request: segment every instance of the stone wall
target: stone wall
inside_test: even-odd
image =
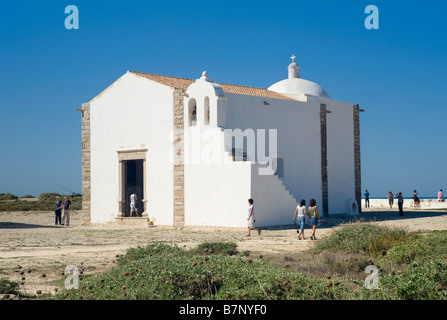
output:
[[[82,106],[82,123],[81,121],[82,130],[81,128],[82,134],[81,140],[82,146],[82,210],[83,224],[90,224],[91,218],[91,212],[90,208],[91,202],[91,163],[90,140],[90,103],[83,103]]]
[[[326,104],[320,104],[320,126],[321,148],[321,175],[322,197],[322,202],[323,216],[327,217],[329,212],[328,207],[328,197],[329,193],[328,186],[328,180],[327,157],[327,111]]]
[[[185,204],[184,175],[184,95],[186,91],[185,89],[175,89],[173,95],[173,130],[174,134],[173,145],[174,154],[173,171],[173,182],[174,202],[173,206],[174,216],[174,227],[183,227],[185,223]]]
[[[360,213],[361,211],[361,169],[360,146],[360,133],[359,104],[355,104],[353,110],[354,132],[354,154],[355,186],[355,199],[357,203]]]
[[[436,199],[420,199],[420,208],[415,208],[413,199],[404,199],[403,208],[415,209],[447,209],[447,201],[440,202]],[[390,209],[388,199],[370,199],[370,208],[373,209],[375,208],[380,209]],[[398,209],[398,204],[396,199],[394,198],[393,209]],[[361,199],[362,208],[365,208],[365,200]]]

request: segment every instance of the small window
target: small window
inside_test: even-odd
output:
[[[205,116],[205,120],[204,124],[207,125],[211,124],[210,123],[210,110],[209,101],[209,97],[205,97],[204,106]]]
[[[196,126],[197,124],[197,107],[196,100],[194,99],[190,99],[189,102],[188,112],[189,118],[189,126]]]

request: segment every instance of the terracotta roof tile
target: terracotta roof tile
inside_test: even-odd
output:
[[[231,84],[217,83],[221,86],[224,92],[245,95],[257,96],[287,100],[296,100],[289,97],[263,88],[235,85]],[[195,80],[190,79],[146,73],[131,71],[130,72],[134,74],[173,88],[177,88],[184,89],[188,88]]]

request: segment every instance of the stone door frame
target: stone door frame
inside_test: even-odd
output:
[[[143,198],[142,200],[144,211],[142,214],[143,219],[148,217],[147,210],[147,198],[146,191],[147,193],[146,180],[146,154],[149,149],[128,149],[126,150],[117,150],[118,155],[119,171],[119,189],[118,212],[118,217],[125,217],[125,205],[126,201],[125,196],[125,167],[125,161],[134,160],[143,160]]]

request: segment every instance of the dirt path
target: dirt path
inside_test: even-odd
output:
[[[67,265],[77,266],[86,275],[101,273],[112,267],[118,255],[125,254],[128,248],[146,245],[153,242],[164,242],[187,248],[192,248],[203,242],[227,241],[237,243],[239,251],[249,251],[251,255],[295,255],[312,247],[316,243],[310,240],[296,241],[296,231],[293,226],[263,229],[260,237],[255,231],[250,238],[245,237],[246,228],[235,228],[187,227],[182,229],[160,226],[149,228],[115,225],[93,226],[83,226],[80,212],[73,212],[70,227],[54,226],[53,213],[49,212],[0,212],[0,277],[23,283],[22,290],[33,294],[38,290],[44,292],[54,292],[54,288],[62,288],[64,277],[61,273]],[[404,227],[410,230],[447,230],[447,211],[408,211],[402,219],[395,211],[375,211],[365,211],[359,218],[379,224]],[[317,238],[322,239],[340,225],[352,219],[350,216],[345,218],[329,219],[317,230]],[[306,227],[306,237],[310,235],[309,227]]]

